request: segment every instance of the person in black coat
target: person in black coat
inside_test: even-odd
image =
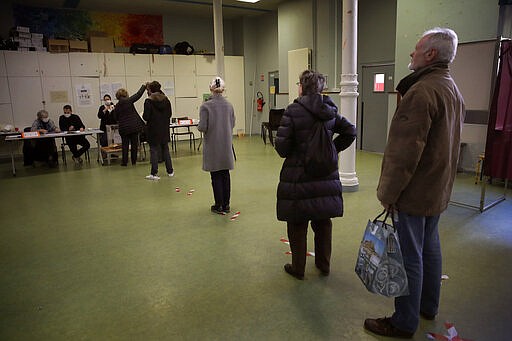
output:
[[[65,105],[63,108],[64,114],[60,116],[59,120],[59,124],[60,130],[64,132],[71,131],[84,131],[85,126],[78,115],[72,113],[72,107],[69,105]],[[65,139],[68,146],[73,155],[72,157],[76,164],[82,164],[84,160],[80,157],[90,148],[90,144],[85,136],[80,135],[78,136],[66,137]],[[79,144],[81,147],[79,150],[77,147]]]
[[[339,114],[336,106],[328,96],[320,95],[325,85],[325,79],[323,75],[307,69],[300,76],[299,89],[299,97],[286,108],[276,135],[275,148],[281,157],[285,158],[280,175],[280,180],[277,191],[277,216],[278,220],[287,222],[287,229],[292,255],[292,263],[284,266],[285,271],[298,279],[304,278],[306,260],[307,232],[309,220],[315,235],[315,265],[323,275],[328,275],[330,271],[332,225],[331,218],[343,215],[342,187],[337,169],[327,176],[316,176],[305,172],[304,161],[310,135],[315,122],[319,120],[323,121],[331,137],[335,133],[339,134],[333,141],[338,153],[351,145],[357,135],[355,126]]]
[[[170,122],[172,114],[171,104],[168,98],[162,92],[160,82],[154,81],[147,85],[148,93],[149,98],[145,99],[143,118],[147,124],[147,137],[150,148],[151,173],[145,178],[149,180],[159,180],[158,173],[158,167],[159,155],[163,156],[168,176],[173,176],[174,174],[168,143],[170,142]]]
[[[127,166],[128,158],[128,152],[131,143],[131,161],[132,165],[136,164],[138,152],[139,140],[139,134],[144,130],[145,124],[135,108],[134,103],[141,98],[146,88],[146,84],[143,84],[136,94],[129,97],[126,89],[122,88],[118,89],[116,93],[116,98],[119,100],[113,112],[115,118],[116,116],[119,126],[119,132],[122,142],[122,161],[121,166]]]
[[[97,116],[100,120],[100,125],[99,129],[103,131],[100,138],[100,145],[104,147],[108,145],[106,130],[106,125],[117,124],[117,120],[113,112],[115,107],[113,103],[109,94],[105,94],[103,98],[104,103],[99,108]]]

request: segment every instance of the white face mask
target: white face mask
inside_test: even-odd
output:
[[[72,115],[70,114],[64,114],[65,117],[68,118]]]
[[[49,118],[42,118],[42,121],[46,123],[49,122]]]
[[[112,101],[110,100],[105,100],[105,105],[109,106],[112,105]]]

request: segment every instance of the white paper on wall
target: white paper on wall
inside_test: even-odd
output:
[[[171,80],[167,81],[165,81],[163,85],[163,89],[164,93],[168,96],[174,96],[174,82]]]
[[[108,83],[105,83],[100,85],[100,95],[102,100],[104,96],[107,95],[111,96],[112,99],[113,94],[112,89],[112,85]]]
[[[92,99],[91,84],[83,84],[81,85],[77,85],[76,87],[77,105],[81,107],[85,107],[92,106]]]

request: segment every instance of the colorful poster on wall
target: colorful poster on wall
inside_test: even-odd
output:
[[[32,33],[42,33],[47,38],[78,40],[86,40],[90,34],[103,34],[114,37],[115,46],[127,47],[137,43],[163,45],[163,28],[161,15],[145,15],[99,12],[67,9],[57,9],[34,7],[19,5],[13,5],[13,10],[15,26],[22,26],[29,27]]]

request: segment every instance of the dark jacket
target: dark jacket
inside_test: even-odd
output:
[[[325,177],[312,177],[306,174],[304,168],[305,154],[313,125],[316,120],[322,120],[331,134],[336,133],[340,135],[333,140],[338,152],[348,148],[356,137],[356,127],[338,113],[336,106],[329,97],[317,94],[303,96],[297,99],[291,104],[286,109],[277,132],[275,147],[280,156],[285,158],[280,175],[280,180],[277,191],[277,219],[282,221],[299,222],[330,218],[343,215],[342,187],[337,170]]]
[[[63,115],[60,116],[59,121],[59,127],[62,132],[64,132],[68,131],[71,126],[73,126],[73,130],[79,130],[80,128],[84,128],[85,130],[85,126],[78,115],[72,113],[70,117],[66,117]]]
[[[170,140],[170,121],[172,114],[171,104],[168,98],[162,93],[152,93],[150,97],[145,100],[143,118],[147,123],[147,139],[150,145],[158,145],[168,143]]]
[[[100,125],[99,129],[103,131],[104,132],[106,132],[106,125],[108,125],[117,124],[117,120],[113,112],[114,111],[108,111],[104,112],[105,106],[106,105],[101,105],[98,111],[97,117],[100,119]]]
[[[384,154],[377,195],[380,201],[386,204],[394,204],[399,210],[411,215],[426,216],[436,216],[445,210],[449,201],[456,172],[459,152],[460,135],[465,115],[464,101],[456,85],[450,75],[447,64],[433,64],[417,71],[404,78],[397,87],[402,96],[391,123],[387,144]]]
[[[142,119],[135,108],[134,103],[141,98],[145,90],[144,84],[138,91],[138,92],[130,97],[126,98],[121,98],[116,105],[114,110],[112,111],[117,119],[119,126],[119,131],[120,135],[126,135],[143,131],[145,125]]]

